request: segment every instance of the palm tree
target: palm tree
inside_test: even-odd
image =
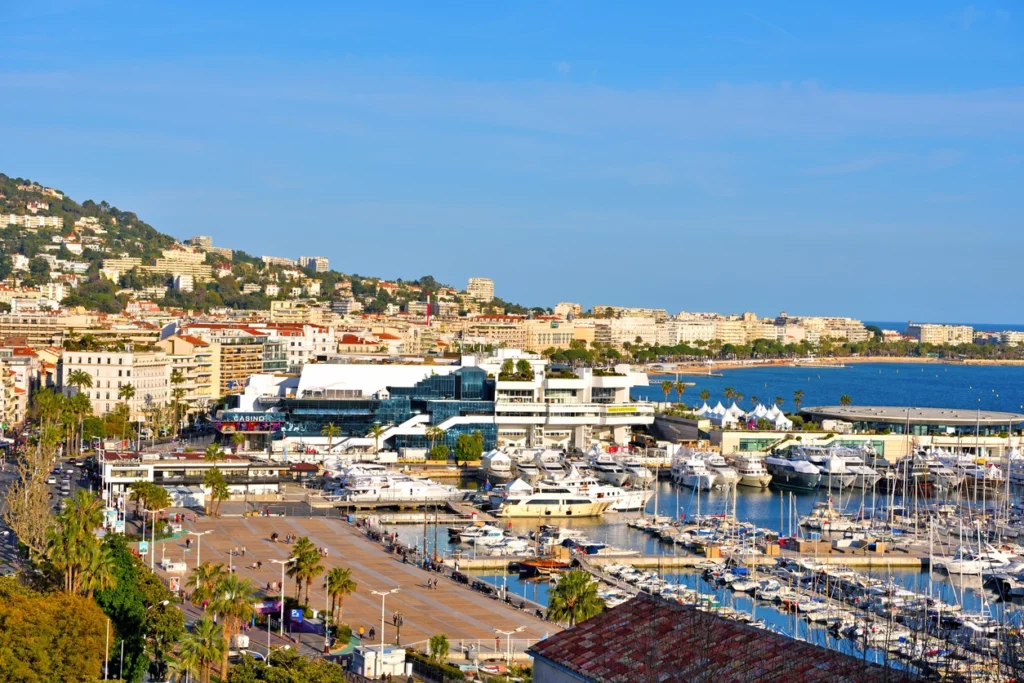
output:
[[[797,412],[799,412],[802,401],[804,397],[804,392],[801,390],[796,390],[794,393],[794,399],[793,399],[795,406]]]
[[[130,412],[130,401],[136,397],[136,389],[131,383],[127,383],[118,390],[118,399],[124,401],[129,407]],[[122,430],[122,441],[124,441],[125,435],[125,429],[127,426],[127,420]]]
[[[757,396],[752,395],[751,398],[752,405],[755,407],[758,405],[758,400],[759,400]]]
[[[343,614],[343,609],[345,597],[351,594],[356,590],[357,586],[356,582],[352,579],[351,570],[346,568],[337,567],[332,569],[328,574],[326,581],[327,591],[330,597],[331,603],[330,611],[333,621],[338,622],[334,618],[335,612],[338,611],[338,620]]]
[[[204,460],[210,462],[215,462],[222,458],[223,454],[222,450],[218,444],[212,443],[205,448],[204,456]]]
[[[597,583],[593,581],[589,573],[581,570],[573,570],[562,574],[555,588],[550,595],[548,617],[557,623],[567,623],[571,627],[602,612],[605,606],[604,600],[599,596]]]
[[[236,454],[245,444],[246,438],[244,433],[235,431],[231,436],[231,442],[234,447]]]
[[[379,424],[375,424],[368,430],[367,437],[374,439],[375,445],[375,452],[379,452],[380,448],[380,439],[383,438],[386,432],[386,428]]]
[[[85,563],[82,570],[80,588],[85,591],[86,598],[92,599],[94,592],[112,588],[116,585],[117,579],[115,572],[116,562],[109,546],[92,543],[85,555]]]
[[[314,579],[322,575],[325,570],[322,560],[322,556],[319,551],[308,537],[303,536],[296,541],[291,557],[295,559],[288,571],[288,577],[296,579],[296,599],[299,600],[303,583],[305,586],[305,600],[304,604],[308,604],[309,589]]]
[[[733,395],[734,400],[737,404],[742,403],[744,396],[742,393],[737,392]]]
[[[210,683],[212,665],[225,655],[224,648],[223,629],[212,621],[209,617],[205,616],[193,625],[192,632],[183,639],[180,656],[188,671],[193,671],[198,674],[200,683]]]
[[[154,488],[154,483],[144,480],[138,480],[129,485],[129,500],[134,499],[136,504],[136,515],[143,509],[148,508],[148,500]]]
[[[204,476],[203,486],[210,489],[210,494],[207,498],[206,505],[206,511],[207,515],[213,514],[215,517],[219,512],[220,502],[228,498],[230,494],[223,474],[218,468],[214,467],[207,471]],[[214,503],[216,503],[216,508],[214,508]]]
[[[429,641],[430,659],[438,664],[444,663],[447,658],[449,650],[449,642],[447,636],[443,634],[439,634],[430,637]]]
[[[320,434],[328,438],[328,445],[327,452],[331,454],[333,443],[333,439],[341,435],[341,429],[332,422],[327,424],[322,427]]]
[[[223,564],[215,564],[208,561],[201,564],[192,571],[186,583],[186,587],[190,593],[190,602],[196,606],[201,606],[203,603],[214,599],[216,587],[220,581],[227,573]]]
[[[249,578],[241,578],[236,574],[228,574],[221,577],[214,587],[213,599],[210,604],[210,610],[221,620],[224,648],[222,656],[221,681],[228,681],[228,652],[230,648],[230,640],[242,624],[250,620],[254,612],[254,605],[256,598],[256,591]]]
[[[447,431],[437,426],[431,426],[426,428],[424,434],[430,441],[431,452],[435,445],[436,441],[444,438]]]
[[[776,406],[780,408],[784,403],[784,398],[780,396],[777,396],[774,401]]]
[[[852,400],[850,396],[845,394],[840,397],[840,405],[844,406],[848,406],[852,404]]]
[[[665,396],[665,402],[668,403],[669,396],[673,389],[673,382],[669,380],[665,380],[661,382],[661,388]]]
[[[71,421],[78,424],[78,438],[74,439],[76,452],[81,452],[82,430],[82,425],[84,421],[84,417],[92,414],[92,407],[90,399],[86,393],[77,393],[71,396],[63,403]]]
[[[706,403],[711,397],[711,393],[708,389],[704,389],[698,394],[702,401]]]
[[[726,387],[723,392],[727,400],[728,401],[732,400],[735,394],[734,388],[730,387]]]
[[[177,435],[180,422],[180,402],[185,394],[184,388],[180,386],[185,382],[185,378],[183,374],[180,370],[174,370],[171,374],[170,381],[172,385],[171,395],[172,399],[172,406],[174,418],[174,434]]]
[[[69,373],[66,383],[70,386],[75,387],[77,394],[82,394],[82,388],[91,388],[93,384],[92,376],[87,372],[83,370],[75,370]],[[82,434],[82,427],[84,419],[84,412],[79,418],[79,434]]]
[[[674,386],[677,395],[677,399],[679,403],[683,403],[683,395],[685,392],[686,386],[685,382],[681,381],[677,381]]]

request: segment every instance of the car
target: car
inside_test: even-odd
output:
[[[47,484],[50,485],[56,485],[57,481],[56,477],[51,475],[51,476],[47,478]]]
[[[72,494],[71,493],[70,489],[62,489],[60,493],[61,493],[62,496],[69,496]]]

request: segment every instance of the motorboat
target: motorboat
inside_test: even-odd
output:
[[[501,528],[490,525],[476,526],[468,528],[458,535],[458,541],[465,544],[489,546],[496,545],[504,541],[506,537],[504,532]]]
[[[841,514],[833,508],[831,498],[827,501],[816,503],[810,514],[800,519],[800,525],[807,528],[823,532],[844,532],[858,529],[859,525],[850,517]]]
[[[656,477],[655,473],[648,468],[645,464],[637,460],[631,460],[622,461],[622,466],[629,476],[626,483],[635,488],[645,488],[651,485],[655,481]]]
[[[765,460],[765,467],[772,476],[772,483],[781,488],[809,491],[817,488],[822,478],[821,470],[810,462],[805,460],[796,460],[775,456],[767,456]]]
[[[566,475],[567,471],[562,453],[558,451],[548,449],[538,452],[534,457],[534,461],[540,474],[541,479],[555,480],[560,479]]]
[[[572,491],[568,488],[552,486],[542,491],[536,491],[531,494],[519,496],[508,495],[500,504],[494,514],[498,517],[506,518],[515,517],[540,518],[549,517],[593,517],[602,515],[612,504],[612,499],[597,500]]]
[[[600,453],[590,459],[589,465],[597,477],[603,481],[614,486],[623,486],[629,479],[631,475],[614,457],[607,453]]]
[[[725,488],[729,488],[738,483],[739,477],[737,470],[730,466],[723,456],[716,452],[706,452],[702,454],[705,465],[710,470],[716,474],[715,486]]]
[[[861,488],[869,491],[873,489],[882,475],[874,469],[867,465],[864,458],[866,451],[858,448],[842,447],[834,447],[833,452],[836,457],[843,461],[846,472],[855,476],[851,486],[855,488]]]
[[[834,449],[826,447],[801,446],[796,449],[793,460],[805,460],[818,468],[821,474],[821,486],[830,489],[841,489],[851,487],[856,477],[847,471],[845,461],[836,454]]]
[[[556,481],[542,481],[535,485],[535,491],[544,491],[553,488],[566,488],[573,492],[578,493],[599,501],[611,501],[608,511],[621,512],[638,511],[644,509],[654,493],[651,489],[628,489],[610,485],[600,481],[595,477],[583,476],[573,466],[563,479]]]
[[[987,544],[978,550],[962,546],[958,548],[952,557],[946,558],[935,558],[932,563],[935,567],[943,569],[950,574],[974,574],[981,576],[983,572],[1007,568],[1015,558],[1011,555],[1000,551]]]
[[[339,491],[339,497],[343,500],[355,502],[441,502],[460,499],[463,493],[456,487],[436,483],[428,479],[417,479],[400,473],[390,473],[382,479],[374,476],[354,478]]]
[[[481,460],[481,470],[484,474],[486,480],[492,484],[499,484],[512,481],[515,477],[512,468],[512,459],[510,455],[500,450],[492,450],[483,456]]]
[[[543,476],[539,468],[534,460],[534,455],[532,452],[525,455],[519,455],[513,459],[512,470],[516,478],[520,479],[529,484],[532,484],[540,480]]]
[[[718,474],[708,469],[703,459],[695,457],[689,457],[673,465],[672,470],[673,479],[680,485],[695,489],[709,491],[715,486]]]
[[[733,457],[731,462],[739,477],[738,484],[742,486],[764,489],[768,487],[773,477],[765,468],[764,459],[758,455],[741,454]]]

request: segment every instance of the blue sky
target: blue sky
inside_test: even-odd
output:
[[[1024,10],[1019,3],[729,3],[428,3],[110,3],[39,1],[6,5],[0,55],[0,171],[55,185],[78,199],[105,199],[181,239],[198,233],[257,255],[325,254],[338,270],[391,277],[434,276],[463,287],[468,276],[492,276],[499,296],[535,306],[567,301],[733,312],[851,315],[869,319],[1021,322],[1019,263],[1024,252]]]

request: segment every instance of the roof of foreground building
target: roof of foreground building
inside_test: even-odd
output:
[[[670,601],[641,593],[633,599],[569,629],[538,642],[529,651],[535,658],[568,673],[578,680],[605,683],[630,683],[649,680],[664,683],[703,681],[714,683],[792,682],[797,683],[870,683],[885,681],[914,681],[916,677],[906,671],[887,669],[860,659]]]

